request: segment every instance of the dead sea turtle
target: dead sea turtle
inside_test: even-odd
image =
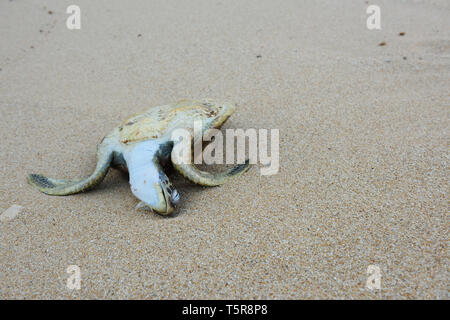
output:
[[[176,170],[192,182],[205,186],[217,186],[246,171],[249,166],[248,160],[243,164],[236,165],[225,171],[218,173],[211,173],[199,170],[192,162],[181,161],[179,152],[173,152],[174,147],[181,141],[173,141],[172,136],[173,131],[180,128],[193,131],[195,121],[201,121],[203,132],[211,128],[219,128],[235,110],[235,106],[230,103],[215,103],[210,100],[198,101],[182,100],[177,103],[152,108],[141,114],[135,115],[126,120],[109,134],[103,138],[97,148],[97,165],[94,172],[88,177],[84,179],[70,180],[52,179],[38,174],[30,174],[27,181],[43,192],[50,195],[69,195],[85,191],[99,184],[106,175],[110,166],[114,168],[128,171],[132,193],[141,201],[138,206],[148,208],[155,212],[165,215],[172,213],[176,204],[179,200],[179,194],[172,186],[163,170],[163,164],[171,162]]]

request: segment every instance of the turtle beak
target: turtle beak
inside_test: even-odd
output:
[[[179,195],[178,191],[169,187],[165,187],[164,184],[160,183],[161,189],[163,193],[166,209],[167,210],[163,213],[159,212],[160,214],[167,215],[171,214],[174,211],[175,207],[179,200]]]
[[[154,189],[156,192],[157,201],[151,203],[145,202],[147,201],[142,201],[138,204],[136,208],[139,209],[149,210],[155,213],[162,215],[170,215],[174,211],[176,203],[178,203],[179,199],[179,195],[177,191],[169,188],[165,187],[163,183],[157,181],[154,185]]]

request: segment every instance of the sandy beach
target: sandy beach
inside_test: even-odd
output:
[[[449,230],[450,18],[450,3],[446,0],[400,1],[255,1],[167,1],[30,1],[0,1],[0,136],[0,299],[449,299]],[[126,117],[152,107],[181,100],[210,98],[234,102],[238,108],[223,128],[279,129],[280,170],[276,175],[262,176],[258,165],[232,182],[216,188],[198,187],[173,171],[167,173],[182,197],[176,212],[171,218],[139,211],[125,175],[113,169],[94,191],[63,197],[53,197],[40,193],[25,181],[28,173],[39,173],[63,179],[89,176],[96,164],[96,144]],[[366,9],[371,3],[380,6],[381,30],[368,30]],[[73,3],[81,8],[81,29],[68,30],[66,8]],[[80,290],[67,288],[68,266],[78,266],[81,274]],[[379,269],[381,288],[367,288],[368,271]]]

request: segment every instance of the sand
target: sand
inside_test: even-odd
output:
[[[448,235],[450,70],[450,8],[449,1],[376,1],[381,8],[381,30],[366,29],[366,1],[143,1],[75,1],[81,7],[81,30],[66,29],[66,2],[56,1],[0,1],[0,137],[0,214],[12,207],[22,209],[0,223],[0,299],[117,299],[243,299],[321,299],[448,299],[449,277]],[[280,129],[280,173],[262,177],[257,166],[231,184],[216,188],[196,187],[172,171],[169,175],[182,197],[176,214],[171,219],[134,210],[138,200],[132,196],[126,177],[113,169],[98,188],[88,193],[64,197],[49,197],[28,186],[25,175],[34,172],[60,178],[89,176],[96,163],[95,145],[125,117],[153,106],[188,98],[207,97],[235,102],[239,107],[224,127]],[[79,266],[81,273],[80,291],[67,288],[68,266]],[[366,285],[370,264],[380,269],[381,288],[370,290]]]

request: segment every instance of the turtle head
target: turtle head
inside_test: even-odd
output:
[[[152,211],[164,215],[168,215],[172,213],[179,200],[179,193],[174,189],[167,176],[162,169],[158,155],[159,145],[150,142],[146,143],[141,143],[137,145],[130,151],[124,155],[128,168],[130,176],[130,182],[132,193],[142,202],[138,204],[138,208],[150,209]]]
[[[152,179],[147,182],[142,180],[141,182],[134,181],[131,186],[133,194],[142,201],[138,204],[137,208],[149,209],[152,211],[162,215],[170,215],[174,210],[176,205],[179,201],[180,197],[178,192],[172,185],[163,171],[162,170],[158,172],[159,179]]]

